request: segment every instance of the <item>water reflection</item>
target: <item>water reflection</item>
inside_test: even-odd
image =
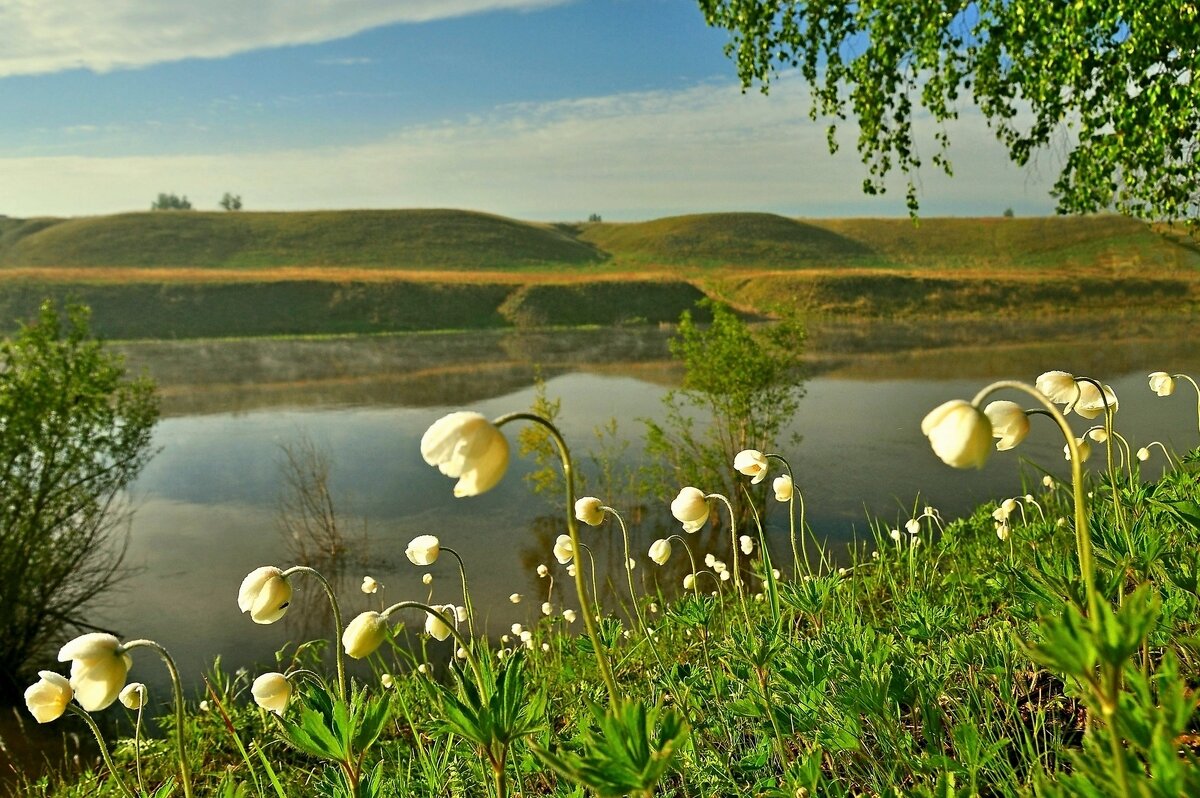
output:
[[[480,620],[494,635],[534,619],[550,585],[536,575],[537,564],[549,564],[556,574],[554,605],[570,605],[571,586],[549,550],[563,527],[561,510],[527,490],[522,478],[534,464],[516,460],[502,485],[482,497],[454,500],[449,481],[421,461],[417,442],[430,421],[466,405],[492,416],[531,405],[535,367],[542,365],[551,395],[562,398],[561,428],[579,456],[585,455],[597,425],[614,416],[631,444],[623,457],[635,466],[641,456],[639,417],[659,418],[661,396],[680,376],[667,358],[668,331],[623,329],[532,334],[484,333],[302,341],[253,341],[127,344],[123,347],[131,366],[147,369],[163,387],[167,415],[155,433],[158,453],[139,481],[130,562],[144,568],[96,612],[98,622],[128,635],[153,637],[171,649],[192,682],[218,653],[229,668],[267,662],[285,643],[331,634],[326,600],[302,585],[285,623],[258,627],[236,609],[237,585],[257,565],[292,565],[275,517],[280,488],[279,445],[307,438],[330,455],[330,488],[347,523],[365,523],[370,536],[335,576],[346,617],[409,597],[461,603],[457,566],[444,560],[425,570],[410,565],[402,554],[407,541],[419,534],[434,533],[463,554]],[[1182,449],[1196,445],[1195,404],[1185,397],[1157,398],[1146,388],[1145,373],[1162,368],[1200,372],[1190,318],[1172,323],[1110,320],[1032,325],[990,321],[951,325],[826,323],[810,330],[811,379],[791,431],[803,434],[803,443],[789,453],[817,535],[838,542],[865,535],[867,514],[906,520],[917,496],[952,518],[978,501],[1019,491],[1016,454],[998,455],[980,472],[954,472],[937,462],[918,431],[922,414],[947,398],[971,396],[987,380],[1066,368],[1111,381],[1122,401],[1118,425],[1139,446],[1157,438]],[[687,568],[682,550],[662,569],[644,556],[651,541],[675,529],[662,504],[602,497],[629,512],[638,586],[676,591]],[[615,608],[626,591],[620,530],[609,525],[583,533],[596,558],[598,581],[611,586],[604,603]],[[1018,454],[1066,474],[1056,432],[1036,427]],[[766,518],[778,556],[790,561],[785,507],[770,501]],[[729,561],[727,532],[688,537],[700,559],[708,550]],[[357,588],[367,573],[385,586],[378,595],[365,596]],[[155,681],[155,664],[135,663],[135,678]],[[514,591],[528,597],[518,606],[507,601]],[[420,582],[427,570],[434,578],[430,588]]]

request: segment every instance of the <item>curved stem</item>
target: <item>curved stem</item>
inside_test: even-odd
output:
[[[180,676],[174,660],[164,647],[154,641],[146,639],[140,639],[124,643],[122,648],[126,651],[141,647],[151,648],[160,656],[167,668],[173,687],[175,704],[177,748],[181,778],[185,798],[191,798],[192,792],[189,770],[187,763],[184,739],[184,696]]]
[[[599,598],[598,585],[596,575],[595,558],[594,553],[587,544],[579,543],[580,547],[587,552],[590,565],[592,588],[592,594],[596,602],[596,610],[597,614],[602,612]],[[631,570],[631,566],[627,557],[626,564],[626,568]],[[574,566],[578,567],[579,563],[579,558],[575,558]]]
[[[668,536],[667,540],[675,539],[679,541],[688,557],[691,566],[692,582],[692,589],[695,597],[699,599],[699,592],[696,583],[698,576],[698,571],[694,556],[689,547],[686,540],[678,534],[673,534]]]
[[[333,615],[335,630],[333,641],[335,654],[335,661],[338,680],[339,695],[342,701],[346,701],[347,695],[344,656],[341,641],[344,630],[338,601],[331,584],[319,571],[307,566],[294,566],[282,572],[282,577],[286,578],[294,573],[309,573],[318,579],[326,593],[331,605]]]
[[[472,641],[475,637],[475,634],[473,622],[474,618],[474,612],[468,589],[464,563],[462,557],[453,549],[448,547],[442,546],[440,550],[451,554],[457,560],[459,567],[462,586],[464,606],[467,616],[468,628]]]
[[[1083,578],[1090,619],[1093,624],[1099,624],[1099,596],[1096,592],[1091,537],[1089,532],[1084,491],[1082,464],[1076,438],[1064,416],[1046,396],[1031,386],[1018,381],[1004,380],[992,383],[980,390],[971,402],[977,409],[991,393],[1006,389],[1013,389],[1027,394],[1043,406],[1046,415],[1053,419],[1064,436],[1070,457],[1074,505],[1077,554]]]
[[[459,647],[466,652],[468,662],[475,676],[481,695],[487,694],[485,683],[480,665],[470,645],[457,629],[457,619],[447,617],[442,611],[422,602],[412,601],[403,601],[392,605],[380,612],[385,622],[393,612],[411,608],[420,609],[434,616],[447,628]]]
[[[574,511],[575,498],[574,475],[568,448],[558,429],[547,419],[532,413],[516,412],[499,417],[493,423],[498,428],[512,421],[523,420],[538,424],[545,428],[555,442],[562,462],[566,491],[568,531],[574,550],[579,551],[579,537]],[[609,701],[614,713],[618,710],[617,688],[600,640],[593,611],[587,593],[581,569],[575,568],[575,583],[585,626],[592,644],[599,671],[609,694]]]
[[[716,498],[721,500],[726,506],[730,514],[731,546],[733,566],[733,573],[734,589],[738,596],[748,629],[752,626],[745,598],[740,575],[740,552],[737,537],[736,519],[733,508],[727,497],[721,494],[714,493],[706,495],[706,498]]]
[[[799,493],[800,511],[800,527],[802,534],[805,528],[805,507],[803,497],[796,484],[793,471],[788,460],[781,455],[774,453],[768,453],[763,457],[777,459],[784,467],[792,486],[792,491],[788,501],[789,519],[789,536],[793,556],[794,574],[799,572],[800,558],[797,546],[795,515],[795,504]],[[805,573],[811,574],[811,568],[806,545],[803,545],[803,557],[805,568]]]
[[[97,742],[103,759],[113,779],[127,798],[136,798],[132,791],[119,776],[101,732],[94,720],[89,713],[72,703],[67,705],[67,710],[82,718],[92,732]]]
[[[774,568],[772,563],[762,522],[757,509],[749,492],[743,483],[742,487],[748,504],[751,510],[758,532],[760,551],[764,572],[763,578],[767,588],[773,620],[778,624],[780,617],[780,609],[777,586],[774,574]]]
[[[1200,431],[1200,387],[1194,379],[1187,375],[1181,373],[1172,375],[1176,379],[1183,379],[1190,383],[1197,392],[1197,417],[1198,431]]]
[[[142,723],[143,711],[145,702],[144,687],[143,694],[137,710],[135,725],[134,749],[135,751],[135,768],[139,791],[144,794],[146,791],[143,776],[141,762],[141,738],[140,734]]]
[[[1103,423],[1102,428],[1105,434],[1106,461],[1113,502],[1114,519],[1118,528],[1128,540],[1129,534],[1120,498],[1113,452],[1113,417],[1116,409],[1109,403],[1105,386],[1095,379],[1088,377],[1076,377],[1077,382],[1086,382],[1097,388],[1103,408]]]
[[[613,508],[601,505],[600,510],[615,517],[621,529],[624,547],[625,567],[631,599],[633,606],[635,617],[639,624],[643,633],[648,637],[649,633],[640,606],[634,585],[632,568],[630,564],[631,556],[629,536],[626,525],[621,515]]]

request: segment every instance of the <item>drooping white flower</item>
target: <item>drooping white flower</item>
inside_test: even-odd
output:
[[[603,523],[605,516],[605,512],[601,509],[602,503],[598,498],[589,496],[581,498],[577,500],[574,507],[575,517],[580,521],[590,526],[598,526]]]
[[[249,613],[251,618],[255,623],[268,624],[275,622],[284,616],[292,598],[292,588],[287,578],[283,577],[281,569],[271,566],[264,566],[256,569],[245,577],[239,589],[238,604],[240,611]]]
[[[1079,397],[1073,408],[1078,415],[1086,419],[1093,419],[1105,412],[1106,404],[1110,411],[1115,413],[1119,406],[1117,398],[1109,385],[1105,385],[1102,392],[1093,382],[1080,380],[1079,385]]]
[[[992,401],[985,407],[984,412],[992,426],[992,434],[997,440],[996,447],[998,451],[1010,450],[1020,443],[1027,435],[1030,429],[1030,422],[1028,416],[1019,404],[1006,400]]]
[[[750,555],[754,552],[754,539],[748,535],[743,535],[739,537],[739,545],[743,554]]]
[[[379,612],[367,611],[356,616],[344,629],[342,637],[342,642],[346,655],[356,659],[365,658],[375,651],[382,643],[386,637],[387,629],[387,621]]]
[[[120,692],[118,697],[121,703],[127,708],[131,710],[136,710],[140,708],[144,705],[147,693],[147,688],[143,683],[137,682],[132,682],[125,686]]]
[[[794,492],[794,486],[791,476],[785,474],[774,479],[772,485],[776,501],[781,502],[787,502],[791,500]]]
[[[549,600],[541,605],[541,611],[543,615],[548,616],[552,615],[553,611],[553,608]]]
[[[694,588],[695,582],[695,574],[690,574],[685,575],[683,579],[683,588],[689,590]]]
[[[46,670],[38,671],[39,680],[24,690],[24,698],[28,710],[39,723],[43,724],[56,720],[64,713],[73,696],[73,690],[68,680],[60,674]]]
[[[1087,436],[1093,441],[1099,443],[1105,443],[1108,439],[1108,434],[1104,427],[1097,426],[1089,429],[1087,432]]]
[[[948,465],[958,468],[982,468],[990,453],[993,434],[990,422],[985,414],[966,400],[951,400],[930,411],[922,421],[921,430],[928,438],[935,454]]]
[[[417,672],[423,675],[425,675],[431,672],[434,666],[430,663],[420,663],[417,667]]]
[[[749,449],[736,453],[734,461],[734,468],[741,474],[752,477],[751,484],[757,484],[765,478],[768,472],[768,460],[760,450]]]
[[[1151,453],[1148,447],[1142,447],[1136,452],[1136,456],[1139,461],[1143,462],[1147,461],[1150,457]]]
[[[1169,396],[1175,391],[1175,380],[1170,374],[1166,372],[1159,371],[1149,374],[1149,387],[1160,397]]]
[[[548,567],[544,564],[538,564],[536,571],[539,578],[544,578],[548,576],[549,572]]]
[[[671,542],[667,539],[657,539],[651,546],[648,553],[649,558],[658,565],[664,565],[669,559],[672,553],[672,549]]]
[[[282,673],[274,672],[267,672],[257,677],[252,685],[251,693],[257,705],[267,710],[282,716],[291,697],[292,689],[290,682]]]
[[[511,631],[514,636],[519,636],[523,630],[523,625],[520,623],[513,623],[511,627]]]
[[[671,513],[682,524],[685,531],[691,533],[698,531],[708,520],[710,509],[704,493],[696,487],[683,487],[677,496],[671,503]]]
[[[889,536],[893,541],[898,542],[900,541],[902,536],[899,528],[890,528],[889,531]]]
[[[361,591],[365,594],[373,594],[377,592],[380,586],[378,582],[371,576],[364,576],[361,587]]]
[[[395,685],[394,677],[388,673],[383,673],[380,678],[381,686],[385,689],[392,689]]]
[[[510,594],[509,599],[511,603],[515,604],[519,604],[522,600],[522,596],[518,593],[514,593]]]
[[[572,541],[570,535],[563,534],[558,536],[553,547],[553,554],[560,564],[566,564],[572,561],[575,553]]]
[[[716,561],[716,557],[711,553],[707,553],[704,559],[705,565],[710,568],[713,567]]]
[[[419,566],[428,566],[435,563],[440,553],[440,541],[435,535],[424,534],[413,538],[406,548],[405,553],[410,562]]]
[[[106,633],[89,633],[78,637],[63,646],[58,655],[59,662],[71,661],[70,687],[74,690],[76,700],[87,712],[101,710],[114,703],[124,685],[133,660],[124,652],[117,637]]]
[[[1049,474],[1043,475],[1042,482],[1043,486],[1048,489],[1053,488],[1055,482],[1053,477]]]
[[[921,532],[921,527],[920,522],[916,519],[911,519],[905,523],[905,528],[909,535],[915,536]]]
[[[452,630],[439,616],[432,613],[427,613],[425,627],[425,631],[437,640],[442,641],[446,640],[451,634]],[[445,605],[440,607],[435,605],[433,609],[437,610],[441,613],[451,618],[457,617],[453,605]]]
[[[1077,438],[1075,442],[1079,453],[1080,463],[1086,462],[1091,453],[1091,446],[1089,442],[1086,438]],[[1064,445],[1064,451],[1065,459],[1069,461],[1071,457],[1070,449],[1069,445]]]
[[[1036,389],[1046,396],[1051,402],[1070,406],[1078,396],[1078,389],[1074,375],[1063,371],[1048,371],[1040,375],[1035,382]]]
[[[999,521],[995,523],[996,534],[1001,541],[1004,541],[1008,539],[1010,535],[1010,528],[1007,521]]]
[[[427,463],[437,467],[444,475],[458,479],[453,491],[456,497],[474,496],[483,493],[496,485],[504,475],[509,462],[509,446],[507,440],[497,427],[477,412],[459,411],[443,417],[432,424],[423,435],[420,445],[421,454]]]
[[[571,609],[566,609],[562,611],[562,616],[568,623],[572,623],[576,620],[577,616],[575,611]]]

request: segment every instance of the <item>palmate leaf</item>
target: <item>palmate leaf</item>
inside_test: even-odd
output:
[[[615,711],[606,711],[594,705],[589,706],[597,725],[585,731],[580,743],[581,752],[553,751],[533,745],[533,751],[540,760],[564,778],[593,790],[603,798],[610,798],[652,790],[669,770],[674,753],[688,733],[687,725],[679,712],[658,705],[650,710],[640,701],[621,701]]]
[[[494,670],[489,667],[483,668],[485,694],[469,679],[460,679],[459,696],[447,689],[442,690],[442,724],[446,730],[468,739],[486,751],[488,756],[498,759],[500,752],[514,741],[539,729],[545,706],[545,698],[541,692],[531,695],[528,687],[523,653],[519,651],[509,657],[503,665]]]

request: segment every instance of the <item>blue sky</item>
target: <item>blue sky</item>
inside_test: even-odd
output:
[[[242,195],[248,210],[373,207],[465,207],[529,219],[570,220],[596,213],[614,221],[711,210],[764,210],[796,216],[889,216],[904,214],[901,185],[882,198],[863,197],[852,126],[844,126],[842,154],[830,156],[824,146],[824,124],[809,122],[806,86],[796,78],[782,75],[768,97],[741,91],[722,49],[728,34],[706,27],[695,0],[209,0],[202,4],[163,0],[0,0],[0,213],[13,216],[93,214],[145,209],[160,190],[186,194],[198,208],[213,208],[225,190]],[[1022,215],[1051,212],[1052,163],[1027,171],[1011,166],[976,112],[968,106],[952,132],[957,178],[921,175],[921,198],[926,214],[993,215],[1010,206]]]

